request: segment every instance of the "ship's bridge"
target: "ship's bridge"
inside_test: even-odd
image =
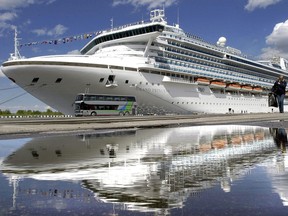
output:
[[[91,55],[94,54],[99,44],[110,41],[136,36],[142,35],[150,33],[157,32],[161,33],[164,29],[166,27],[162,24],[158,23],[151,23],[147,25],[139,25],[137,29],[136,25],[134,28],[129,28],[123,29],[119,31],[113,31],[107,34],[102,34],[96,37],[92,40],[81,50],[81,54]]]

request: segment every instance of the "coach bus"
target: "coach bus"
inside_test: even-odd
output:
[[[137,104],[135,96],[130,96],[110,95],[85,93],[81,93],[77,95],[74,105],[75,116],[94,116],[99,115],[101,116],[118,115],[122,116],[127,115],[137,115]]]

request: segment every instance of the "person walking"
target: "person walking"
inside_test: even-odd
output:
[[[284,112],[284,100],[286,88],[287,84],[286,81],[285,81],[283,76],[282,75],[280,76],[279,77],[274,84],[273,88],[272,86],[272,91],[276,96],[278,103],[279,108],[279,112],[282,113]]]

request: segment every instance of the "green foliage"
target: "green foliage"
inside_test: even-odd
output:
[[[2,111],[0,108],[0,116],[14,116],[12,115],[21,116],[28,116],[45,115],[63,115],[62,113],[55,111],[50,110],[52,109],[47,109],[47,110],[43,112],[36,110],[37,111],[33,110],[19,110],[14,114],[9,111],[10,110],[6,110]]]
[[[11,112],[8,110],[4,110],[3,112],[0,108],[0,115],[3,116],[11,115]]]

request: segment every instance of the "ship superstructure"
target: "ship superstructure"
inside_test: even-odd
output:
[[[186,33],[177,25],[170,25],[166,23],[164,10],[153,10],[150,16],[150,22],[140,22],[103,31],[92,39],[89,43],[82,48],[80,55],[45,56],[25,59],[13,59],[3,63],[2,68],[3,73],[23,89],[52,107],[66,114],[73,114],[73,105],[76,95],[81,92],[88,92],[100,94],[123,95],[132,95],[136,96],[139,107],[138,113],[156,113],[160,114],[171,113],[229,113],[272,112],[272,108],[268,106],[267,95],[276,79],[280,75],[287,76],[287,60],[280,58],[279,64],[272,62],[258,62],[250,59],[237,49],[226,46],[226,38],[220,37],[217,44],[211,44],[196,36]]]

